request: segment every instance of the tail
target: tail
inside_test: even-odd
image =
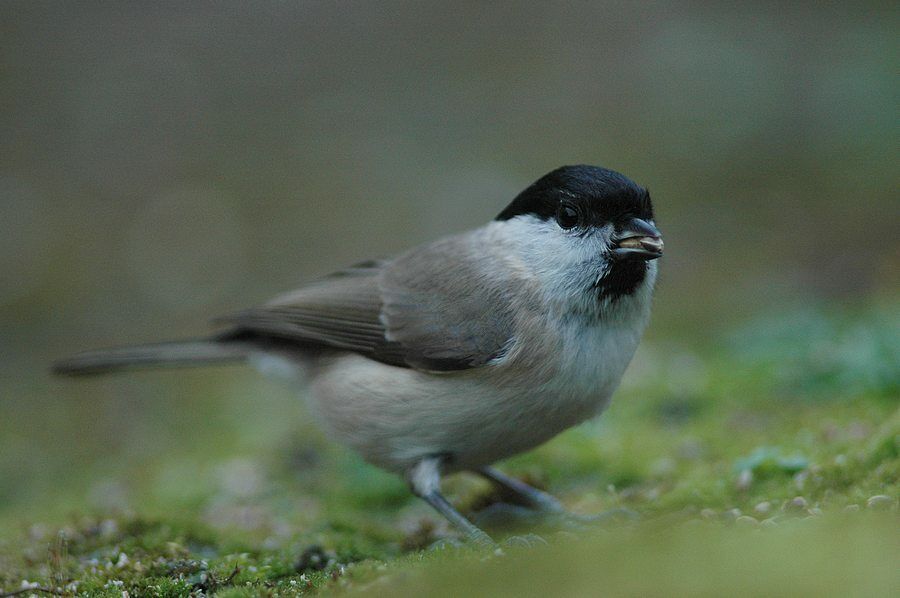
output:
[[[104,374],[122,370],[145,369],[163,367],[192,367],[242,361],[248,357],[248,350],[239,343],[226,343],[211,339],[161,343],[106,349],[85,352],[55,363],[52,369],[55,374],[73,376]]]

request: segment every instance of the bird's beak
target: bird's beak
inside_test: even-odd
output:
[[[620,259],[633,259],[652,260],[662,256],[664,245],[659,230],[649,223],[640,219],[634,218],[627,221],[622,228],[614,237],[614,246],[612,250],[613,255]]]

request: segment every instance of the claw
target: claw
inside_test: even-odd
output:
[[[520,536],[513,536],[508,538],[504,541],[504,545],[511,548],[533,548],[541,546],[549,546],[548,542],[540,536],[535,534],[528,534]]]

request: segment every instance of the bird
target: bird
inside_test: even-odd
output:
[[[370,463],[404,478],[413,494],[428,503],[472,543],[495,546],[494,539],[461,514],[441,492],[441,476],[468,471],[484,477],[525,506],[547,513],[565,513],[560,500],[496,469],[496,462],[536,447],[568,429],[602,413],[609,404],[649,322],[653,292],[664,245],[656,225],[649,191],[622,174],[599,166],[575,165],[556,168],[524,189],[493,220],[480,227],[421,245],[392,258],[363,262],[311,282],[263,304],[217,318],[212,334],[203,338],[83,352],[53,365],[57,374],[73,376],[149,368],[247,362],[266,372],[284,366],[303,373],[310,410],[333,438]]]

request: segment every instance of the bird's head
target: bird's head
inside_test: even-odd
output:
[[[521,229],[526,257],[548,286],[565,292],[578,293],[590,289],[602,300],[612,301],[636,293],[646,282],[652,285],[656,272],[654,261],[664,253],[661,234],[655,225],[652,204],[648,191],[620,173],[596,166],[579,165],[561,167],[540,178],[518,195],[496,220]]]

